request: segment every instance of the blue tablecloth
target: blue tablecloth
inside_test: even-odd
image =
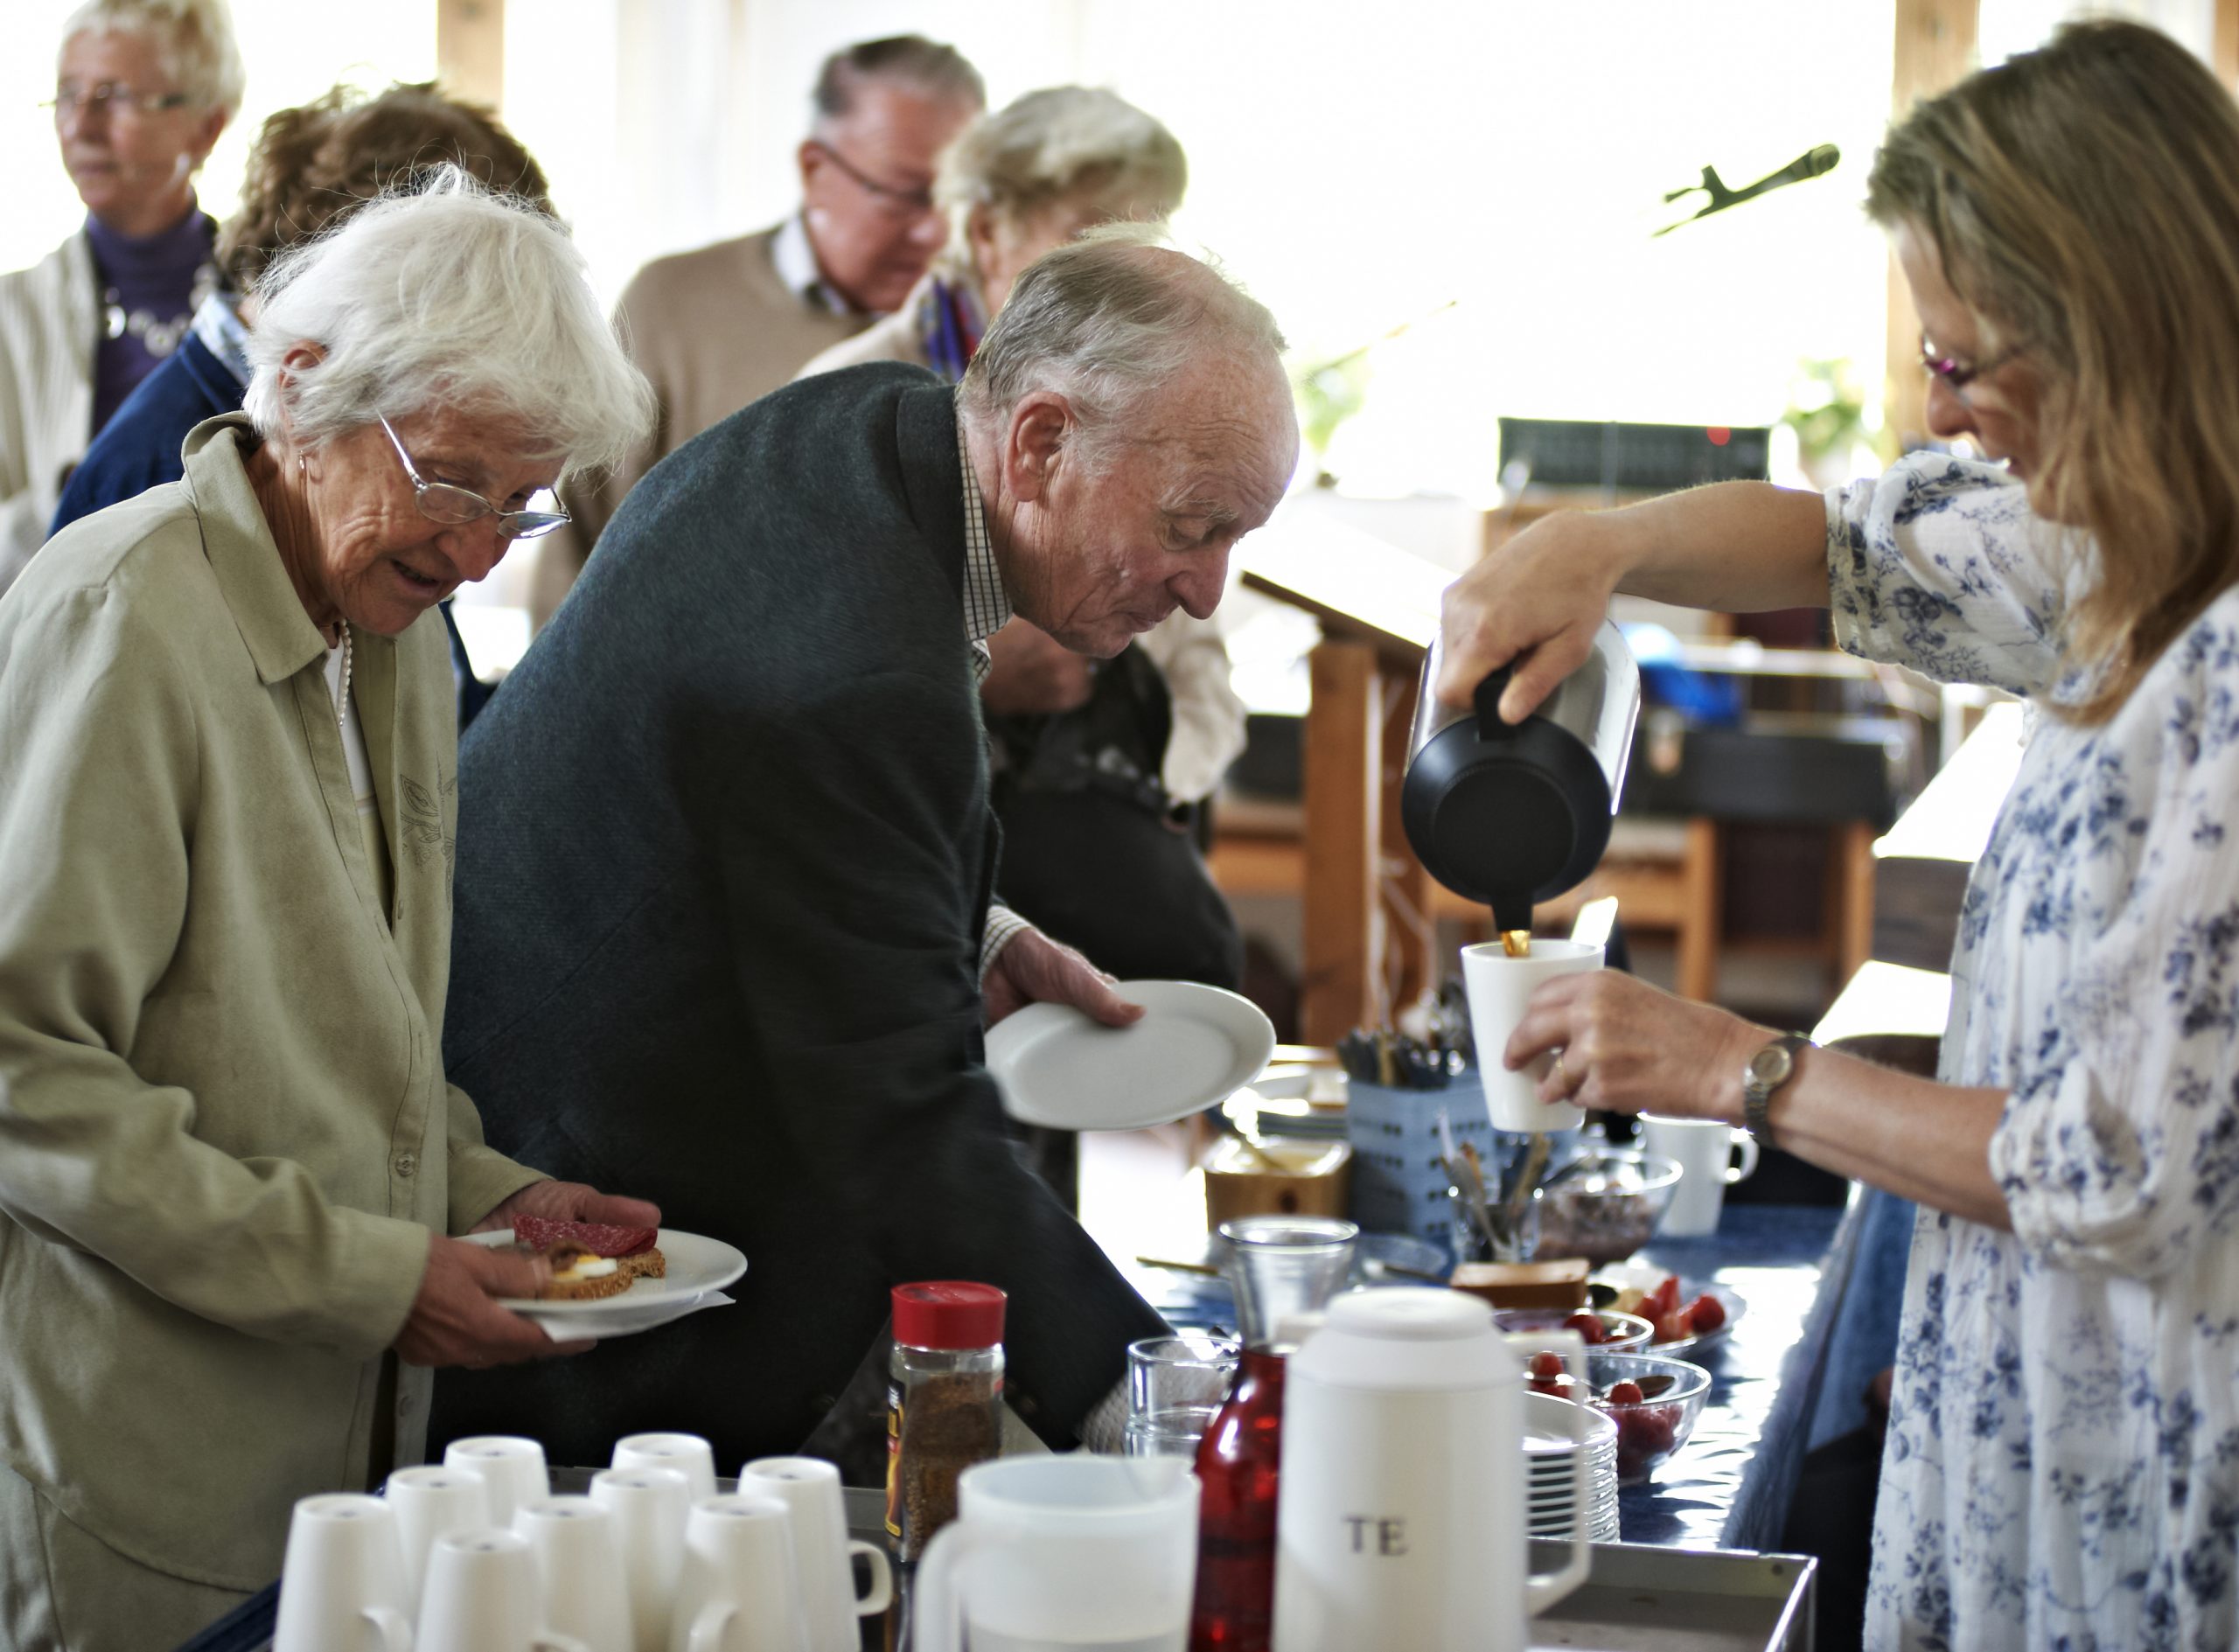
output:
[[[1856,1218],[1834,1207],[1727,1205],[1718,1234],[1705,1239],[1658,1242],[1643,1258],[1692,1282],[1715,1282],[1740,1294],[1747,1309],[1727,1339],[1695,1356],[1713,1376],[1711,1395],[1690,1440],[1647,1485],[1625,1489],[1619,1499],[1624,1542],[1759,1550],[1776,1547],[1797,1479],[1824,1381],[1832,1329],[1839,1321],[1855,1254]],[[1233,1301],[1224,1279],[1137,1265],[1126,1270],[1154,1306],[1176,1325],[1234,1327]]]

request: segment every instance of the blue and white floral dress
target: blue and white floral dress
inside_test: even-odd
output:
[[[2034,710],[2021,766],[1962,907],[1941,1078],[2010,1092],[1990,1155],[2013,1223],[2011,1234],[1923,1210],[1911,1254],[1875,1537],[1866,1644],[1929,1649],[2229,1649],[2239,1643],[2234,1556],[2239,1555],[2239,590],[2226,590],[2163,655],[2111,721],[2088,728]],[[2075,692],[2057,656],[2064,611],[2089,570],[2028,512],[2026,491],[1988,467],[1919,455],[1878,479],[1829,493],[1830,575],[1838,638],[1847,650],[1949,680],[1991,684],[2044,701]]]

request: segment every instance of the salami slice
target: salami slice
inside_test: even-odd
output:
[[[513,1220],[515,1240],[541,1251],[561,1243],[575,1244],[603,1258],[621,1258],[637,1254],[653,1247],[658,1237],[658,1229],[582,1223],[530,1216],[518,1216]]]

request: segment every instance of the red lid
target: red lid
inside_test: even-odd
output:
[[[938,1280],[898,1285],[891,1292],[893,1336],[897,1342],[926,1349],[962,1349],[995,1346],[1002,1338],[1007,1297],[1002,1289],[986,1284],[968,1281]]]

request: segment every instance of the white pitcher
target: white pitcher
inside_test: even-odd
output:
[[[1553,1605],[1586,1579],[1591,1560],[1585,1521],[1576,1523],[1568,1564],[1552,1575],[1527,1575],[1522,1370],[1510,1341],[1537,1349],[1576,1334],[1540,1332],[1505,1340],[1494,1330],[1488,1304],[1450,1290],[1394,1288],[1342,1295],[1331,1304],[1326,1322],[1287,1361],[1278,1516],[1273,1652],[1524,1652],[1527,1617]],[[1588,1460],[1581,1451],[1573,1460],[1573,1507],[1588,1505]]]

